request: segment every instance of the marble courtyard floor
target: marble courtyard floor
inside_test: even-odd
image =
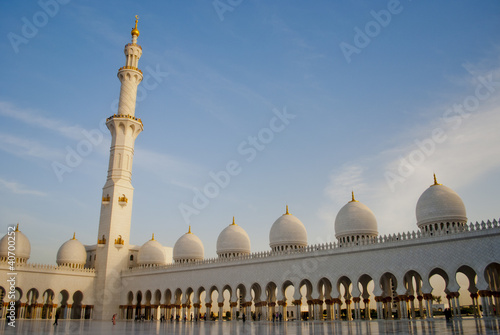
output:
[[[320,322],[284,322],[280,323],[266,322],[197,322],[162,323],[156,322],[140,322],[122,321],[113,326],[111,321],[107,322],[101,321],[60,320],[58,326],[52,326],[53,321],[39,320],[17,320],[15,328],[8,326],[4,320],[0,321],[0,334],[35,334],[39,335],[52,334],[114,334],[118,335],[139,334],[162,334],[166,335],[175,334],[209,335],[228,334],[269,335],[279,334],[294,335],[344,334],[349,335],[404,334],[437,334],[441,335],[456,334],[500,334],[500,318],[473,319],[465,318],[461,320],[447,321],[443,319],[409,321],[405,320],[383,321],[347,321]]]

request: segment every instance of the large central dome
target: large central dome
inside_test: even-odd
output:
[[[288,212],[288,205],[286,208],[286,213],[284,214],[275,221],[271,228],[269,236],[270,242],[270,246],[273,251],[281,251],[291,249],[298,249],[307,246],[307,232],[305,227],[300,220]]]
[[[154,233],[152,239],[143,244],[139,250],[137,257],[137,264],[142,266],[149,265],[157,266],[166,264],[166,255],[165,250],[161,244],[154,239]]]
[[[338,213],[335,220],[335,226],[336,238],[341,242],[351,242],[359,240],[361,238],[369,238],[378,236],[378,225],[375,216],[370,208],[355,199],[353,193],[352,200],[342,207]]]
[[[31,251],[31,247],[29,239],[19,229],[19,224],[17,224],[15,231],[15,257],[17,263],[26,263],[30,256]],[[5,260],[9,260],[9,236],[7,233],[0,241],[0,259]]]
[[[72,239],[65,242],[58,250],[57,255],[56,261],[59,266],[66,266],[70,267],[83,268],[86,262],[87,254],[84,245],[78,240],[76,238],[75,233]]]
[[[176,263],[192,262],[198,260],[203,260],[204,256],[204,248],[202,243],[200,239],[195,235],[191,231],[191,227],[189,227],[189,231],[178,239],[174,246],[173,253],[173,258]]]
[[[416,211],[416,218],[418,227],[425,230],[425,228],[434,230],[443,228],[439,224],[449,223],[460,226],[467,223],[467,219],[465,206],[459,195],[454,191],[448,187],[437,183],[435,176],[434,177],[434,184],[424,191],[417,202]]]
[[[233,216],[233,223],[224,229],[220,234],[217,240],[217,253],[219,257],[228,257],[244,255],[250,254],[250,240],[248,235],[245,230],[236,224]]]

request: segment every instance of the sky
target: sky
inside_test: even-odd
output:
[[[6,234],[8,225],[20,223],[20,229],[31,240],[31,263],[55,264],[58,248],[75,234],[86,245],[96,244],[102,188],[107,177],[110,137],[103,120],[116,112],[120,86],[116,71],[126,63],[122,48],[130,41],[135,15],[139,15],[139,40],[144,52],[138,64],[145,76],[138,92],[136,116],[142,119],[145,128],[136,141],[132,181],[135,188],[130,243],[142,246],[155,232],[155,239],[170,248],[190,228],[204,243],[205,257],[215,257],[218,234],[234,220],[249,234],[252,252],[269,250],[269,231],[274,221],[285,212],[285,206],[306,225],[309,245],[335,241],[335,215],[351,199],[351,192],[375,213],[380,235],[416,230],[415,206],[420,195],[432,184],[434,172],[439,182],[455,190],[464,200],[470,222],[498,219],[500,179],[500,3],[492,1],[320,1],[310,2],[288,1],[92,1],[44,0],[37,2],[2,2],[0,11],[2,79],[0,89],[0,227]]]

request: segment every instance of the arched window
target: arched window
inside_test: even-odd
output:
[[[130,255],[130,261],[133,261],[134,257],[133,255]]]

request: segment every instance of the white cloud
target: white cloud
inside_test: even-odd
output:
[[[10,191],[15,194],[28,195],[42,196],[46,196],[48,194],[47,193],[35,190],[31,190],[26,188],[25,186],[20,184],[16,182],[8,181],[0,178],[0,188],[4,188]]]

